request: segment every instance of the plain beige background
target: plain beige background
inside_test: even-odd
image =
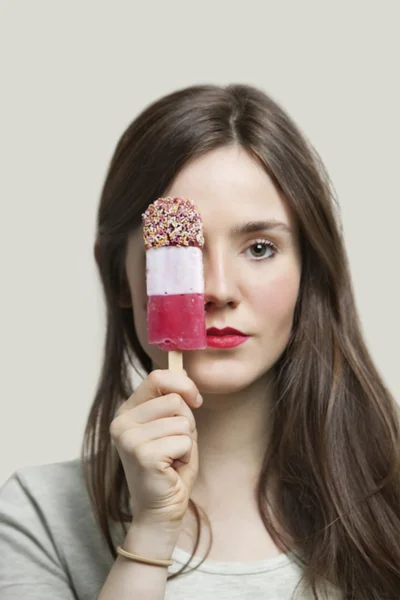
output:
[[[382,375],[396,399],[400,399],[399,321],[399,168],[400,108],[399,75],[400,41],[398,33],[400,6],[397,1],[251,1],[176,2],[12,0],[1,3],[0,28],[1,273],[0,484],[18,467],[71,459],[79,455],[85,421],[92,401],[100,369],[105,325],[102,293],[93,256],[97,203],[107,167],[118,139],[126,127],[147,104],[170,91],[193,84],[242,82],[259,86],[284,106],[317,148],[327,166],[339,198],[359,311],[368,345]]]

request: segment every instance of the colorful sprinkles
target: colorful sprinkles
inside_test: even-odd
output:
[[[204,246],[203,226],[199,212],[193,202],[187,198],[173,197],[158,198],[154,203],[150,204],[146,211],[142,215],[144,244],[146,249],[155,248],[171,245],[179,247],[196,246],[200,248]]]

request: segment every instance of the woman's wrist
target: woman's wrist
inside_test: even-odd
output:
[[[147,558],[165,560],[170,559],[178,539],[180,530],[177,526],[163,525],[132,521],[123,544],[123,548],[129,552]]]

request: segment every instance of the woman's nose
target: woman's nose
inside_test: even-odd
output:
[[[212,307],[219,308],[226,306],[235,307],[239,302],[239,291],[237,279],[237,268],[236,272],[231,260],[221,252],[215,253],[206,252],[203,257],[204,261],[205,299],[205,304],[206,310],[210,310]]]

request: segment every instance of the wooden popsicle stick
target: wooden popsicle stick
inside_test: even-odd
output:
[[[183,370],[183,353],[180,351],[169,351],[168,354],[168,369],[176,371]]]

